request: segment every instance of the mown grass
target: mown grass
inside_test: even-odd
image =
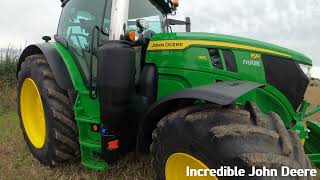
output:
[[[320,85],[317,87],[312,86],[314,87],[312,87],[310,86],[307,91],[305,98],[307,100],[312,103],[312,104],[308,110],[309,110],[309,111],[313,109],[318,105],[320,104]],[[315,121],[320,122],[320,112],[306,119],[310,120],[308,119]]]
[[[56,168],[45,167],[36,160],[29,151],[23,137],[20,127],[16,107],[16,64],[18,58],[10,46],[5,53],[0,53],[0,179],[80,179],[99,179],[122,180],[147,180],[152,179],[150,156],[137,156],[133,153],[129,154],[107,171],[101,172],[88,170],[81,166],[79,162],[70,163]]]
[[[65,165],[55,168],[44,167],[32,156],[27,147],[19,127],[19,122],[16,111],[11,111],[7,113],[0,115],[0,130],[1,134],[0,139],[0,179],[99,179],[122,180],[147,180],[152,179],[152,175],[150,165],[150,160],[149,156],[136,156],[132,153],[116,164],[109,170],[102,172],[88,170],[82,167],[79,162]]]

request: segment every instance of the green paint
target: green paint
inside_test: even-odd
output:
[[[182,89],[215,83],[218,79],[219,81],[232,80],[246,80],[260,83],[266,85],[249,93],[248,93],[237,100],[236,103],[242,105],[249,101],[255,102],[263,112],[276,112],[282,119],[287,128],[295,131],[302,140],[308,138],[307,129],[302,121],[307,117],[320,111],[320,106],[306,114],[307,104],[303,103],[299,111],[295,111],[286,96],[276,88],[268,84],[266,80],[264,68],[261,57],[256,58],[252,58],[251,54],[257,52],[248,50],[205,45],[194,45],[180,50],[164,50],[148,51],[146,59],[147,63],[153,63],[157,65],[159,72],[159,83],[158,98],[162,97]],[[158,34],[153,37],[152,41],[167,40],[202,40],[226,42],[231,43],[262,48],[290,55],[292,60],[311,65],[312,61],[306,56],[294,51],[270,44],[243,38],[223,35],[203,33],[172,33],[170,34]],[[212,65],[207,48],[216,48],[220,50],[220,57],[224,60],[220,49],[229,49],[234,53],[238,69],[237,73],[227,71],[225,62],[223,62],[224,69],[215,69]],[[314,132],[320,132],[320,126],[318,129],[313,128],[310,134],[311,140],[307,140],[308,144],[313,144],[318,142],[312,139]],[[320,153],[318,150],[312,149],[308,153]]]
[[[238,68],[238,73],[227,71],[224,64],[224,69],[215,69],[212,65],[208,51],[208,47],[203,47],[193,46],[186,49],[180,50],[152,51],[148,51],[146,59],[147,63],[153,63],[157,65],[159,73],[159,88],[158,92],[159,98],[182,89],[215,83],[218,79],[219,81],[232,80],[244,80],[266,84],[263,88],[253,92],[245,97],[252,101],[255,101],[264,112],[275,111],[284,119],[285,125],[289,128],[291,128],[291,120],[294,119],[296,113],[286,96],[277,89],[267,83],[264,71],[263,63],[261,59],[253,59],[251,56],[252,52],[241,50],[233,50]],[[247,65],[249,64],[243,61],[246,60],[258,62],[257,65]],[[199,56],[203,56],[207,57],[206,60],[199,59]]]
[[[261,48],[272,50],[291,55],[292,56],[294,60],[307,64],[312,64],[312,63],[311,59],[304,55],[298,52],[282,47],[268,43],[254,40],[235,36],[226,35],[210,33],[203,33],[194,32],[190,33],[176,33],[158,34],[154,35],[152,39],[153,41],[162,40],[204,40],[215,41],[233,43]]]
[[[320,104],[318,105],[317,106],[317,107],[311,111],[305,114],[304,117],[304,118],[309,117],[319,112],[320,112]]]
[[[248,50],[233,48],[219,47],[203,45],[195,45],[193,46],[179,50],[166,50],[148,51],[146,57],[146,62],[155,64],[158,68],[159,77],[158,88],[158,98],[159,98],[184,89],[210,84],[214,84],[218,81],[235,80],[243,80],[261,83],[266,86],[252,91],[248,93],[236,100],[237,104],[243,105],[250,101],[254,102],[266,113],[271,111],[277,113],[283,120],[287,128],[299,132],[300,139],[304,139],[308,137],[306,128],[302,122],[305,117],[319,111],[319,109],[306,113],[306,102],[298,112],[295,111],[286,96],[277,89],[267,83],[264,68],[261,57],[252,57],[252,53],[258,52]],[[101,125],[98,99],[92,101],[89,97],[89,92],[82,78],[79,70],[73,58],[66,48],[58,43],[51,44],[56,48],[64,60],[78,95],[74,108],[75,116],[78,124],[79,134],[79,140],[81,147],[82,163],[85,167],[102,170],[109,166],[99,158],[98,154],[101,150],[101,133],[96,133],[91,131],[91,124],[97,124]],[[152,41],[167,40],[201,40],[225,42],[261,48],[279,52],[290,55],[292,60],[312,65],[312,61],[307,57],[294,51],[284,48],[266,43],[243,38],[223,35],[203,33],[170,33],[166,34],[158,34],[153,37]],[[231,72],[226,69],[226,63],[222,51],[225,49],[231,50],[235,56],[238,72]],[[223,69],[215,69],[212,64],[208,48],[218,48],[222,61]],[[310,142],[307,138],[307,144],[316,142],[311,138],[315,135],[309,132]],[[310,148],[309,154],[316,154],[315,148]],[[295,126],[291,121],[295,120]],[[318,129],[313,128],[317,133]],[[201,103],[203,101],[196,101]]]
[[[307,126],[310,131],[310,133],[308,133],[308,137],[306,140],[304,148],[305,148],[305,152],[308,154],[311,161],[311,162],[317,166],[317,168],[320,168],[320,145],[319,141],[320,133],[320,124],[312,121],[307,121]]]
[[[79,70],[72,56],[66,48],[62,45],[58,43],[51,44],[55,47],[64,60],[65,63],[70,75],[73,84],[78,94],[74,107],[74,112],[79,132],[79,141],[82,161],[82,165],[90,169],[103,170],[107,168],[108,164],[99,158],[98,154],[100,153],[101,149],[101,133],[91,131],[91,125],[94,124],[101,125],[100,116],[99,103],[98,99],[94,100],[90,99],[88,90],[83,80]]]
[[[77,91],[86,91],[87,89],[85,86],[85,85],[80,72],[72,56],[69,52],[64,46],[59,43],[52,43],[52,45],[56,48],[58,52],[61,56],[62,57],[69,72],[70,77],[74,86]]]

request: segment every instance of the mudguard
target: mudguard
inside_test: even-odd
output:
[[[151,107],[147,112],[145,116],[141,121],[137,139],[137,150],[141,153],[148,152],[148,147],[152,141],[152,132],[156,127],[157,122],[168,114],[178,109],[193,104],[197,100],[204,100],[215,104],[222,105],[228,105],[232,104],[235,100],[247,93],[257,88],[264,86],[265,85],[252,82],[244,81],[222,81],[224,82],[219,82],[212,85],[208,85],[194,88],[186,89],[176,93],[174,93],[161,99],[151,106]]]
[[[19,61],[17,65],[17,74],[16,74],[18,77],[18,72],[20,71],[21,65],[25,59],[25,58],[29,56],[38,54],[42,54],[45,56],[52,71],[55,79],[59,86],[64,90],[69,91],[74,89],[69,73],[64,62],[62,58],[55,48],[50,44],[52,43],[43,43],[41,44],[36,44],[28,46],[22,53],[19,59]]]

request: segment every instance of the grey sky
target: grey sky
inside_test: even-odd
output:
[[[317,0],[227,0],[220,1],[216,0],[183,0],[182,4],[178,11],[178,17],[191,16],[193,31],[213,32],[241,36],[265,41],[290,48],[296,50],[305,54],[312,58],[315,66],[319,67],[313,70],[314,75],[320,77],[320,22],[320,2]],[[60,13],[60,0],[9,0],[11,1],[0,0],[0,47],[5,47],[10,43],[17,47],[24,46],[25,42],[28,44],[36,42],[41,42],[42,35],[51,35],[55,34]]]

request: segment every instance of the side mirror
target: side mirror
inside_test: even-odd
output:
[[[173,19],[167,19],[167,24],[170,25],[185,25],[186,27],[186,32],[191,32],[191,19],[190,17],[186,17],[186,21],[177,20]]]
[[[139,29],[140,33],[141,32],[148,29],[149,27],[149,22],[143,19],[137,19],[136,21],[136,25]]]

